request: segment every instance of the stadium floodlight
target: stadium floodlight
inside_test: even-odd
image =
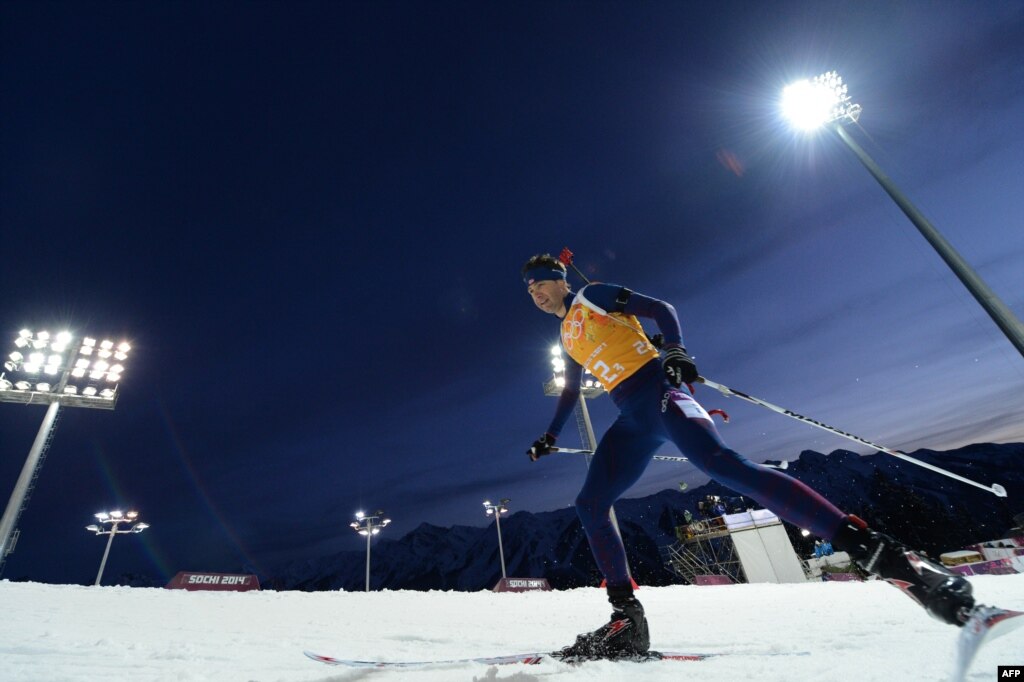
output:
[[[843,124],[858,121],[861,113],[861,105],[851,103],[847,87],[835,71],[831,71],[811,79],[795,83],[783,89],[782,104],[783,115],[797,128],[807,131],[824,126],[830,128],[852,152],[910,220],[1019,352],[1024,357],[1024,326],[1009,307],[1005,304],[911,201],[900,191],[889,177],[852,137]]]
[[[804,79],[791,84],[783,90],[782,103],[783,114],[795,128],[807,131],[815,130],[831,122],[843,120],[855,121],[860,117],[861,105],[852,103],[848,93],[848,88],[836,72],[832,71],[820,75],[812,79]]]
[[[499,546],[499,553],[503,580],[507,578],[505,561],[504,557],[500,522],[501,514],[508,512],[507,504],[511,500],[508,498],[504,498],[497,504],[493,504],[489,501],[483,502],[487,515],[494,515],[497,529]]]
[[[45,330],[21,329],[14,339],[15,350],[9,353],[0,376],[0,402],[47,405],[47,410],[0,522],[0,577],[8,556],[13,552],[18,537],[17,524],[21,513],[26,507],[48,445],[59,410],[62,406],[113,410],[116,405],[123,364],[99,368],[89,359],[97,340],[85,336],[79,343],[69,330],[52,334]],[[122,364],[131,348],[126,341],[115,347],[123,356],[118,362]],[[103,340],[99,347],[115,348],[113,340]]]
[[[555,344],[551,349],[551,359],[552,375],[543,385],[545,395],[552,396],[559,396],[566,383],[565,374],[566,361],[563,355],[561,346]],[[606,392],[598,380],[593,379],[589,371],[585,371],[585,375],[589,377],[581,384],[581,398],[595,398]],[[592,443],[590,449],[593,449]]]
[[[114,536],[118,534],[140,533],[149,527],[149,524],[138,522],[138,511],[130,511],[125,514],[120,511],[113,511],[109,512],[100,512],[95,515],[96,519],[103,525],[93,524],[86,527],[87,530],[97,535],[109,535],[94,586],[100,585],[105,566],[107,561]],[[118,528],[122,524],[131,524],[131,526],[122,530]],[[110,525],[105,529],[106,524]]]
[[[391,523],[391,519],[384,517],[384,512],[379,510],[372,515],[367,515],[362,511],[358,511],[355,515],[357,520],[349,525],[359,534],[366,537],[366,568],[365,591],[370,591],[371,543],[372,537],[380,533],[381,529]]]

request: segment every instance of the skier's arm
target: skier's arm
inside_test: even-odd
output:
[[[663,338],[661,349],[663,353],[662,366],[669,381],[674,387],[679,387],[684,383],[692,383],[698,379],[699,374],[692,359],[687,353],[683,345],[679,321],[673,306],[664,301],[633,292],[624,287],[608,284],[588,285],[581,293],[587,300],[611,313],[619,313],[652,319],[656,322]]]
[[[667,302],[640,294],[618,285],[601,283],[588,285],[582,294],[595,305],[610,313],[621,313],[654,320],[664,338],[665,346],[683,346],[680,324],[674,307]]]

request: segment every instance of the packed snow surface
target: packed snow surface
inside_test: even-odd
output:
[[[361,670],[330,667],[304,658],[303,649],[341,657],[395,660],[454,658],[551,650],[571,642],[577,633],[601,625],[610,614],[602,590],[591,588],[554,592],[507,593],[473,592],[189,592],[177,590],[49,585],[0,581],[0,679],[4,682],[53,682],[65,680],[370,681],[448,682],[453,681],[567,682],[633,679],[655,682],[686,679],[783,681],[828,679],[862,682],[919,679],[948,680],[958,629],[935,621],[894,588],[882,582],[643,587],[638,594],[648,613],[654,649],[716,653],[728,654],[700,662],[610,663],[597,661],[573,668],[559,663],[496,666],[468,663],[427,669]],[[983,648],[971,670],[970,680],[995,680],[997,665],[1024,665],[1024,630],[1019,629]],[[1024,610],[1024,575],[972,577],[979,601]]]

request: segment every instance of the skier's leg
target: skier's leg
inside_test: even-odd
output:
[[[694,465],[720,483],[768,508],[780,517],[823,538],[830,539],[848,516],[810,487],[778,470],[752,462],[725,445],[710,418],[700,405],[684,390],[666,388],[661,406],[664,425],[671,439]]]
[[[757,501],[784,519],[831,541],[836,549],[847,551],[862,569],[886,579],[923,605],[933,616],[950,624],[963,625],[974,603],[970,582],[940,564],[927,560],[886,535],[873,531],[859,517],[846,515],[811,488],[782,472],[750,462],[724,445],[711,420],[702,416],[703,409],[685,392],[668,390],[663,404],[663,419],[671,438],[692,462],[717,481]]]
[[[576,500],[576,508],[597,564],[606,580],[608,597],[613,609],[609,622],[594,631],[579,636],[573,644],[559,653],[564,659],[619,658],[645,654],[649,649],[649,629],[642,606],[634,595],[623,541],[610,518],[612,504],[641,476],[661,440],[647,431],[626,413],[621,415],[601,440],[592,459],[586,480]]]
[[[585,482],[575,501],[577,512],[589,541],[596,562],[610,587],[623,587],[631,585],[631,581],[623,542],[611,520],[610,513],[613,503],[640,478],[661,440],[653,434],[645,433],[630,416],[621,413],[617,420],[602,438],[591,461]]]

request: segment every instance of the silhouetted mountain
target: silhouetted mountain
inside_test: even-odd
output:
[[[1024,511],[1024,444],[977,444],[946,452],[918,450],[911,456],[987,485],[999,483],[1008,490],[1006,499],[885,454],[863,456],[841,449],[826,455],[808,450],[790,463],[787,473],[811,486],[844,510],[868,520],[871,525],[933,555],[976,542],[1002,537],[1014,524],[1013,516]],[[501,576],[495,526],[442,528],[424,523],[398,540],[380,539],[374,544],[371,580],[372,589],[456,590],[469,591],[491,588]],[[502,532],[508,576],[546,578],[556,589],[598,584],[600,576],[573,508],[541,513],[520,511],[502,520]],[[708,495],[735,497],[735,493],[715,482],[687,491],[665,490],[647,497],[621,500],[614,507],[627,545],[634,577],[640,584],[659,585],[679,582],[664,566],[659,547],[675,541],[674,527],[681,524],[686,509],[699,518],[697,503]],[[362,590],[365,583],[365,552],[344,552],[290,565],[264,586],[275,589],[324,590]],[[791,536],[802,553],[798,529],[790,527]]]

